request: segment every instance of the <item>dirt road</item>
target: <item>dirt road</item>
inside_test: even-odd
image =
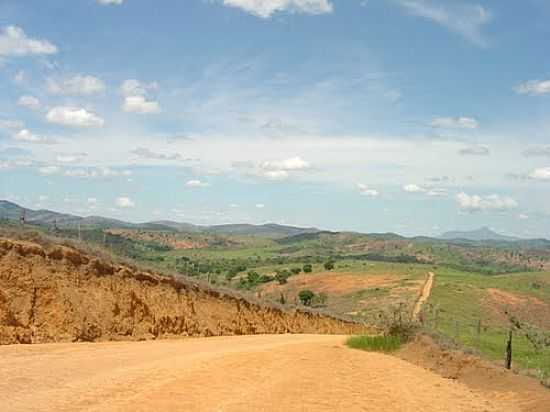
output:
[[[428,277],[421,291],[421,293],[417,301],[413,310],[413,319],[418,320],[423,304],[429,299],[433,285],[434,279],[435,276],[433,272],[429,272]]]
[[[505,405],[490,393],[475,392],[458,382],[446,379],[412,364],[391,356],[348,349],[343,345],[344,337],[312,335],[251,336],[123,343],[20,345],[0,347],[0,402],[2,411],[163,411],[512,411],[518,410],[508,401]]]

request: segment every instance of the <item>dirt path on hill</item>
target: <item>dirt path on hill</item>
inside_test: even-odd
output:
[[[20,411],[309,411],[519,411],[515,397],[508,396],[505,402],[492,392],[481,392],[392,356],[349,349],[342,345],[346,337],[321,335],[259,335],[138,342],[81,344],[16,345],[0,347],[0,396],[3,412]],[[509,387],[506,393],[513,395],[514,387]]]
[[[422,288],[421,293],[415,305],[413,312],[413,319],[418,320],[423,304],[429,299],[433,285],[435,274],[429,271],[427,280]]]

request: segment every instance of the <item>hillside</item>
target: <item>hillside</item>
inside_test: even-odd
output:
[[[56,245],[43,246],[37,243],[0,239],[0,344],[151,339],[173,336],[202,336],[271,333],[351,333],[364,330],[363,326],[316,313],[301,310],[287,311],[280,308],[252,303],[239,296],[202,287],[196,284],[113,263],[66,246]]]
[[[451,240],[462,239],[476,241],[484,241],[488,240],[499,241],[507,241],[512,242],[521,240],[520,238],[502,235],[497,233],[493,231],[487,227],[483,227],[477,230],[467,231],[453,231],[447,232],[441,235],[440,238],[446,240]]]

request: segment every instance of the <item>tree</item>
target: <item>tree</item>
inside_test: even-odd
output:
[[[281,285],[286,284],[288,279],[291,275],[291,273],[290,272],[286,270],[281,270],[283,271],[277,271],[276,275],[275,276],[275,280]]]
[[[298,267],[293,267],[295,268],[291,268],[290,271],[295,275],[299,275],[297,274],[301,273],[302,269]]]
[[[310,290],[303,290],[299,292],[298,297],[304,306],[311,306],[312,301],[315,296],[314,292]]]
[[[314,270],[313,269],[311,264],[305,264],[303,267],[303,272],[306,273],[310,273]]]
[[[328,261],[324,264],[324,268],[329,271],[334,269],[335,266],[333,261]]]

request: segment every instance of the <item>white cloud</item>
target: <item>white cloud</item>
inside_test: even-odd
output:
[[[257,174],[261,177],[265,178],[269,180],[283,180],[287,179],[290,176],[287,170],[262,170]]]
[[[405,192],[414,193],[424,193],[428,190],[416,184],[408,184],[402,187]]]
[[[256,208],[261,209],[265,208],[265,204],[259,203],[255,205]]]
[[[83,95],[83,96],[96,94],[105,91],[106,87],[103,81],[93,76],[87,75],[79,75],[64,79],[53,79],[51,78],[47,80],[47,88],[49,93],[59,95]]]
[[[257,172],[256,175],[270,180],[284,180],[290,177],[290,172],[302,171],[310,168],[311,164],[298,156],[293,157],[282,160],[266,161],[261,163]]]
[[[146,96],[149,92],[158,90],[158,83],[154,82],[150,83],[143,83],[138,80],[134,79],[127,79],[121,84],[120,90],[121,94],[126,97],[133,96]]]
[[[276,161],[266,161],[261,164],[262,169],[267,170],[284,170],[288,171],[295,170],[301,170],[309,168],[310,164],[299,157],[293,157],[284,160]]]
[[[0,56],[12,56],[45,55],[53,54],[57,53],[57,47],[48,41],[46,40],[28,38],[22,28],[15,26],[6,26],[0,33]]]
[[[53,175],[57,174],[61,172],[61,169],[57,166],[43,166],[38,169],[39,173],[43,175]]]
[[[98,3],[102,5],[119,5],[123,4],[124,0],[97,0]]]
[[[135,207],[135,204],[130,198],[126,197],[118,197],[115,202],[116,206],[120,208],[131,208]]]
[[[456,118],[450,117],[437,117],[439,118],[434,118],[430,124],[433,127],[439,128],[456,129],[477,129],[479,125],[478,122],[475,118],[467,117],[460,117]]]
[[[49,137],[44,136],[36,135],[27,129],[22,129],[13,136],[14,139],[21,142],[40,144],[54,144],[57,142]]]
[[[185,186],[191,188],[199,188],[208,187],[209,185],[208,183],[198,180],[190,180],[186,182]]]
[[[87,155],[86,153],[74,153],[72,154],[60,154],[56,156],[56,161],[60,163],[73,163],[82,161]]]
[[[513,89],[519,94],[526,94],[534,96],[538,96],[546,94],[550,94],[550,80],[546,80],[542,81],[538,80],[532,80],[518,85]]]
[[[539,168],[532,171],[528,176],[529,178],[537,180],[550,181],[550,167],[542,167],[544,168]]]
[[[182,160],[182,156],[178,153],[168,154],[157,153],[147,148],[140,147],[130,152],[140,157],[145,159],[162,160]]]
[[[459,152],[460,155],[469,156],[486,156],[490,155],[490,149],[488,145],[478,144],[476,145],[472,145],[461,149]]]
[[[333,4],[328,0],[223,0],[223,4],[227,6],[239,8],[258,17],[267,18],[278,12],[291,12],[309,14],[315,15],[329,13],[333,11]]]
[[[19,98],[17,103],[19,106],[27,108],[32,110],[36,110],[40,109],[41,105],[40,100],[33,96],[28,95],[24,95]]]
[[[18,70],[13,79],[16,84],[21,85],[25,83],[26,79],[26,75],[24,71],[20,70]]]
[[[529,218],[529,216],[525,214],[519,214],[518,217],[518,219],[523,220],[528,220]]]
[[[0,120],[0,129],[7,129],[11,130],[16,129],[21,129],[24,127],[24,123],[20,121],[16,120]]]
[[[362,183],[358,183],[357,186],[357,188],[361,194],[370,197],[378,197],[379,195],[379,191],[375,189],[370,188],[366,185]]]
[[[145,97],[140,95],[135,96],[131,96],[125,97],[124,102],[122,107],[125,112],[130,112],[142,114],[147,114],[158,113],[161,111],[159,103],[155,101],[147,101]]]
[[[91,197],[87,199],[87,203],[90,205],[94,206],[98,204],[97,198]]]
[[[461,191],[456,197],[456,200],[460,209],[463,211],[473,213],[473,212],[488,211],[504,211],[514,209],[518,207],[517,201],[512,198],[495,194],[486,196],[474,195],[469,195]]]
[[[92,179],[97,178],[109,178],[123,176],[132,176],[132,170],[118,170],[112,169],[108,167],[98,167],[100,168],[84,169],[70,169],[65,171],[64,175],[68,177],[81,178],[88,178]]]
[[[481,5],[467,4],[460,2],[452,2],[445,4],[437,4],[432,0],[398,0],[400,5],[412,15],[420,17],[429,20],[446,28],[452,32],[459,34],[467,40],[479,46],[487,46],[487,42],[484,38],[481,32],[482,27],[490,22],[492,18],[491,13]]]
[[[58,106],[49,110],[46,116],[48,122],[67,126],[88,128],[95,127],[102,127],[104,124],[104,120],[97,115],[83,108],[79,108],[64,106]]]
[[[429,196],[434,197],[445,197],[449,194],[448,193],[447,189],[441,188],[431,188],[433,189],[429,189],[426,194]]]

